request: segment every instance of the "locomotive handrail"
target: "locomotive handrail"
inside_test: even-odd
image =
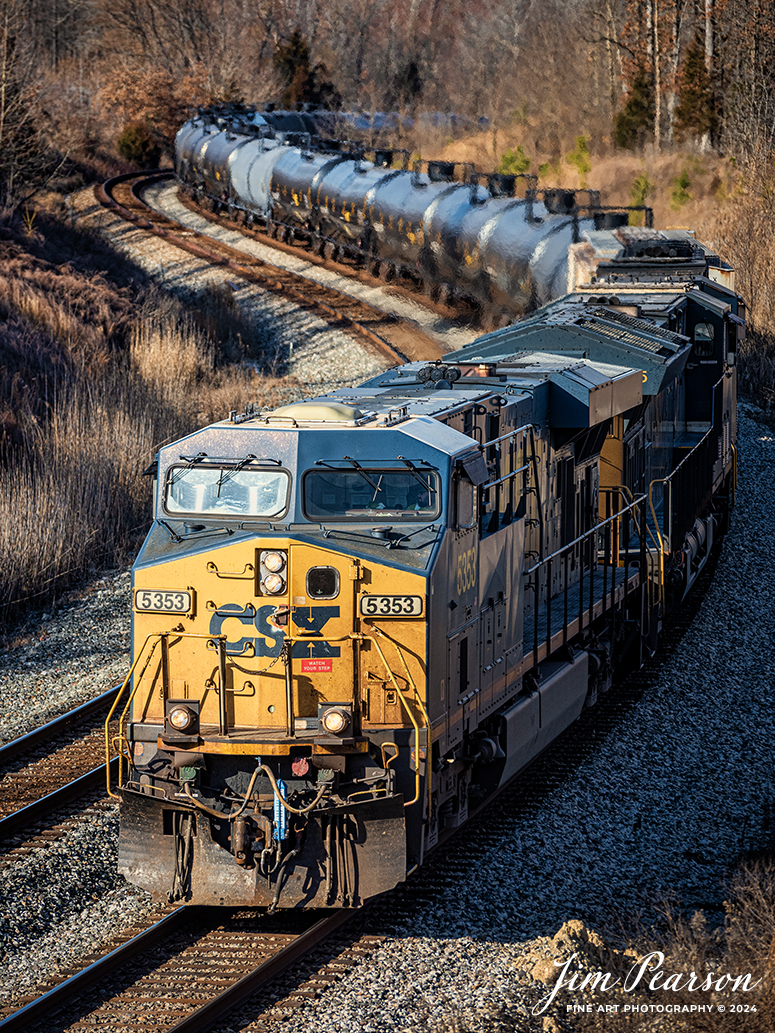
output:
[[[514,477],[530,468],[531,464],[528,462],[522,466],[495,480],[484,483],[481,487],[483,491],[489,490],[490,488],[495,487]]]
[[[484,441],[481,445],[482,449],[490,447],[516,435],[521,433],[523,434],[529,431],[533,428],[533,424],[529,423],[506,433],[496,438]]]
[[[647,556],[650,568],[650,574],[648,581],[649,602],[653,604],[653,597],[652,586],[654,582],[654,572],[656,567],[656,580],[659,602],[664,604],[664,566],[662,560],[662,552],[661,545],[648,523],[647,513],[645,519],[645,529],[654,546],[653,550],[649,549]],[[599,488],[601,494],[617,492],[630,499],[631,504],[636,501],[629,487],[622,484]],[[639,535],[641,535],[641,525],[637,513],[633,511],[633,519]]]
[[[378,635],[393,643],[403,664],[407,678],[413,689],[416,702],[422,714],[428,735],[428,740],[426,750],[426,781],[428,796],[428,816],[430,821],[432,792],[432,781],[429,774],[430,744],[430,722],[429,717],[410,672],[399,643],[381,629],[365,621],[364,624]],[[419,725],[411,711],[404,696],[403,692],[378,642],[371,636],[366,636],[374,643],[401,702],[414,728],[415,736],[415,795],[412,800],[404,803],[404,807],[410,807],[420,799],[420,746]]]
[[[611,522],[619,520],[623,514],[627,513],[641,505],[647,497],[644,492],[642,495],[635,497],[631,503],[604,520],[600,521],[572,541],[567,543],[550,555],[539,560],[531,567],[524,569],[525,576],[531,574],[541,566],[558,557],[563,553],[587,539]]]
[[[505,440],[514,439],[521,434],[524,438],[529,431],[532,431],[532,424],[526,424],[496,438],[487,440],[481,443],[481,447],[483,451],[498,445]],[[487,491],[491,488],[499,485],[530,468],[531,462],[530,460],[518,468],[511,471],[498,479],[484,483],[481,487],[483,491]]]
[[[730,374],[726,369],[711,388],[711,422],[708,429],[702,437],[683,458],[673,470],[663,478],[656,478],[649,484],[649,504],[660,544],[660,552],[665,553],[669,552],[672,544],[673,530],[673,479],[690,461],[694,461],[699,450],[707,445],[713,435],[718,436],[722,431],[715,418],[715,407],[716,389]],[[660,526],[653,500],[653,487],[660,483],[667,486],[668,505],[664,505],[663,498],[663,520],[667,517],[668,523],[664,535],[668,540],[668,549],[665,548]],[[736,454],[732,445],[732,459],[733,469],[736,477]]]
[[[191,638],[212,640],[225,639],[225,635],[216,635],[172,630],[152,633],[146,637],[119,690],[105,722],[106,775],[108,795],[116,799],[118,794],[112,793],[110,785],[110,736],[109,725],[134,672],[140,661],[149,642],[155,640],[146,660],[145,665],[129,696],[119,719],[119,737],[130,706],[139,689],[144,675],[157,647],[163,640],[173,636],[177,638]],[[123,770],[121,760],[124,751],[120,751],[117,782],[119,789],[122,784]],[[166,699],[166,678],[163,672],[163,698]]]
[[[645,530],[635,519],[635,509],[644,508],[643,526],[646,522],[645,515],[646,495],[643,494],[605,519],[599,521],[582,534],[524,570],[523,576],[528,579],[525,587],[532,590],[534,618],[532,651],[534,663],[538,663],[539,641],[539,624],[545,621],[546,635],[544,642],[548,649],[553,636],[552,623],[552,602],[557,599],[564,610],[561,629],[563,644],[567,641],[569,622],[569,599],[570,583],[568,567],[570,561],[576,562],[574,551],[578,549],[581,567],[578,582],[578,614],[579,630],[583,627],[586,613],[588,624],[593,620],[595,606],[602,601],[603,613],[616,606],[616,567],[622,566],[626,569],[622,584],[625,600],[630,591],[631,576],[628,558],[630,553],[629,538],[625,537],[625,562],[620,562],[620,547],[616,545],[616,563],[613,562],[614,525],[629,516],[635,524],[640,542],[638,564],[641,577],[640,583],[642,589],[647,558]],[[602,571],[602,584],[595,588],[595,571],[600,551],[593,546],[600,533],[609,528],[610,532],[606,533]],[[563,590],[552,596],[552,564],[558,560],[563,566]],[[539,621],[541,580],[537,573],[542,568],[547,569],[546,584],[547,589],[545,615]],[[587,575],[589,584],[588,599],[584,598]]]
[[[148,643],[152,638],[156,639],[146,662],[146,669],[160,640],[160,633],[151,633],[146,638],[143,644],[130,668],[124,681],[120,687],[115,700],[107,716],[105,723],[106,778],[107,792],[110,797],[117,798],[117,794],[112,792],[110,782],[110,734],[109,725],[123,695]],[[131,692],[124,710],[119,720],[119,732],[129,706],[139,686],[139,681]],[[122,753],[119,753],[118,776],[118,787],[122,785],[122,766],[121,759]]]
[[[708,430],[696,445],[692,448],[675,468],[663,478],[656,478],[650,482],[648,492],[648,500],[656,534],[659,542],[660,590],[660,599],[664,609],[665,599],[664,583],[665,579],[665,556],[670,554],[672,545],[673,533],[673,479],[690,461],[694,462],[700,449],[705,448],[714,434],[718,436],[719,431],[712,423]],[[663,484],[663,521],[667,522],[664,533],[659,520],[654,503],[654,487],[659,484]]]

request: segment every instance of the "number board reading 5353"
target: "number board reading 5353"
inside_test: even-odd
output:
[[[413,595],[365,595],[360,598],[360,612],[362,616],[395,617],[412,617],[421,616],[423,609],[423,601],[421,596]]]

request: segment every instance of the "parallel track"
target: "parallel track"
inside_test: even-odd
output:
[[[332,326],[349,332],[393,364],[401,364],[411,357],[439,358],[441,354],[440,346],[417,328],[379,310],[365,302],[231,247],[207,235],[190,230],[147,206],[140,196],[146,187],[172,177],[170,171],[150,174],[127,174],[113,178],[95,187],[95,196],[100,204],[146,231],[158,236],[167,242],[266,290],[284,297],[317,314]],[[278,246],[272,241],[267,239],[268,244]]]
[[[106,715],[117,690],[113,689],[33,731],[0,747],[0,769],[5,769],[0,781],[0,846],[26,841],[22,853],[36,844],[36,827],[52,817],[67,817],[75,805],[80,807],[103,797],[106,778],[104,762],[104,733],[100,718]],[[58,832],[47,832],[40,842],[49,842],[66,831],[66,825]],[[4,856],[0,863],[10,863],[14,858],[13,852]]]
[[[313,951],[317,951],[338,930],[354,920],[354,912],[342,910],[331,913],[292,912],[272,918],[261,912],[181,907],[164,915],[161,919],[54,986],[0,1021],[1,1033],[32,1033],[35,1029],[53,1033],[82,1029],[163,1030],[169,1033],[205,1033],[222,1023],[230,1012],[247,1004],[249,1000]],[[381,938],[366,938],[366,944],[345,945],[344,951],[367,951]],[[332,963],[328,983],[348,965]],[[342,950],[340,945],[330,951],[334,957]]]

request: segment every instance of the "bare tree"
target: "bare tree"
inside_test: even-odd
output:
[[[0,12],[0,206],[17,207],[25,202],[44,178],[56,168],[56,161],[46,146],[42,134],[40,107],[43,90],[43,79],[36,60],[35,43],[27,18],[28,10],[23,0],[6,0]]]

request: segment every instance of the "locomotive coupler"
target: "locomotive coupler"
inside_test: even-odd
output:
[[[248,847],[249,842],[248,827],[249,823],[247,818],[239,817],[234,820],[232,824],[232,832],[231,836],[233,853],[237,864],[244,866],[248,866],[250,862]]]

